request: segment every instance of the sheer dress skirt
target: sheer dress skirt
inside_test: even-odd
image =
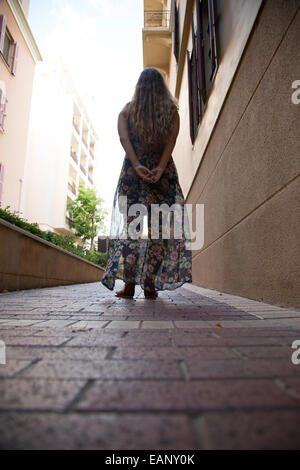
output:
[[[177,170],[172,156],[159,182],[154,184],[144,182],[136,173],[129,159],[125,156],[121,172],[115,194],[112,213],[107,265],[101,283],[110,290],[114,289],[116,279],[120,279],[140,286],[144,289],[153,291],[172,290],[192,281],[192,257],[191,252],[188,248],[189,234],[189,224],[184,208],[184,197],[179,182]],[[132,143],[141,164],[152,170],[158,165],[162,153],[139,153],[134,137],[131,133]],[[164,204],[170,207],[176,205],[177,210],[170,213],[171,220],[167,224],[170,229],[166,228],[166,219],[160,214],[154,228],[152,215]],[[174,230],[174,226],[182,227],[180,239]],[[137,203],[144,206],[143,214],[134,207]],[[152,228],[156,230],[153,238]]]

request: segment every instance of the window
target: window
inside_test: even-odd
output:
[[[4,123],[6,115],[6,110],[7,100],[5,96],[3,91],[0,88],[0,131],[3,132],[4,132]]]
[[[6,26],[6,19],[4,15],[0,15],[0,52],[3,58],[10,69],[11,73],[16,76],[17,61],[18,57],[19,45],[18,43],[14,41],[8,30]]]
[[[188,80],[189,84],[189,98],[190,120],[190,132],[192,143],[194,144],[200,123],[204,113],[208,97],[211,90],[217,69],[218,64],[217,59],[217,46],[215,20],[215,9],[214,0],[196,0],[196,18],[197,30],[195,30],[194,17],[193,12],[191,15],[191,24],[193,48],[191,53],[187,51]]]
[[[12,40],[6,29],[4,38],[4,42],[2,54],[8,66],[9,65],[10,67],[10,54],[12,46]]]
[[[172,0],[173,18],[173,50],[177,63],[179,59],[179,53],[180,49],[179,44],[179,19],[178,8],[176,4],[176,0]]]

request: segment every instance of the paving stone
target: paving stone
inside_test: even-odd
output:
[[[298,377],[280,377],[282,378],[276,380],[276,384],[282,389],[286,391],[290,396],[297,397],[300,401],[300,378]]]
[[[260,407],[269,408],[277,405],[294,407],[299,405],[299,401],[278,388],[272,380],[240,380],[232,381],[228,380],[218,381],[193,381],[189,382],[179,381],[148,381],[97,381],[82,395],[80,401],[73,407],[80,410],[109,411],[137,411],[141,410],[148,411],[154,410],[159,411],[185,410],[196,412],[219,409],[234,409]]]
[[[138,329],[140,326],[140,321],[113,321],[107,325],[106,328],[110,329],[114,328],[115,329],[121,329],[125,330],[130,329]]]
[[[174,327],[174,325],[172,321],[142,321],[141,329],[173,329]]]
[[[87,329],[91,329],[89,328],[96,329],[101,329],[105,327],[108,323],[108,321],[99,321],[101,320],[95,321],[90,321],[86,320],[88,321],[78,321],[72,324],[72,331],[74,330]]]
[[[97,360],[106,358],[108,354],[112,353],[112,348],[109,347],[39,347],[7,346],[6,353],[8,361],[12,359],[46,359],[50,361],[59,360],[92,360]]]
[[[84,380],[55,380],[41,379],[27,380],[18,377],[13,380],[10,379],[0,380],[0,396],[1,394],[0,410],[46,410],[62,410],[73,400],[86,383]],[[3,423],[1,418],[0,424],[3,434]]]
[[[214,336],[210,335],[206,336],[200,335],[192,331],[191,331],[189,335],[186,331],[182,335],[176,334],[173,337],[174,343],[178,346],[216,346],[214,347],[223,346],[230,346],[234,347],[243,346],[249,346],[280,345],[285,344],[286,337],[278,337],[272,338],[264,336],[236,336],[230,337],[222,335],[222,337]]]
[[[41,413],[37,414],[19,413],[7,413],[0,415],[0,421],[2,430],[0,446],[5,449],[54,450],[146,450],[152,449],[159,450],[188,450],[197,448],[195,436],[188,417],[182,413],[169,415],[165,413],[153,414],[148,413],[130,414],[126,413],[118,414],[104,412],[106,413],[98,413],[80,414],[76,413],[68,414]]]
[[[27,346],[59,346],[65,343],[72,337],[68,336],[62,337],[48,337],[28,336],[24,337],[20,336],[13,336],[5,338],[5,342],[7,346],[22,346],[20,345]]]
[[[187,358],[185,361],[190,377],[194,379],[205,378],[242,378],[275,377],[285,377],[300,376],[300,368],[292,364],[290,358],[283,359],[279,358],[271,359],[253,359],[241,360],[237,359],[219,360],[215,360],[212,367],[211,361],[197,359],[191,358]]]
[[[159,359],[157,358],[166,359],[184,359],[190,357],[212,360],[217,359],[228,359],[237,358],[238,354],[230,348],[222,347],[161,347],[157,348],[140,346],[138,349],[134,346],[128,347],[118,347],[114,350],[112,358],[115,359]]]
[[[255,347],[239,347],[235,349],[243,355],[250,358],[262,358],[267,359],[284,358],[289,361],[291,357],[291,348],[283,346],[263,346],[265,347],[255,345]]]
[[[25,328],[19,329],[21,328],[13,329],[9,328],[5,327],[6,328],[0,328],[0,339],[2,339],[15,336],[22,337],[28,336],[32,336],[40,332],[41,330],[37,328]]]
[[[191,329],[200,328],[198,329],[205,328],[211,328],[211,326],[207,321],[203,321],[199,320],[201,321],[174,321],[174,324],[176,328],[193,328]]]
[[[261,411],[251,410],[249,411],[234,411],[201,415],[198,419],[193,419],[194,427],[198,435],[198,441],[199,449],[208,450],[300,450],[300,410],[265,410]]]
[[[59,320],[55,319],[57,320],[47,320],[41,323],[40,324],[41,327],[46,328],[51,327],[51,328],[55,327],[62,328],[70,326],[76,323],[76,320]]]
[[[16,320],[1,320],[0,323],[0,328],[7,326],[11,328],[18,327],[28,326],[40,324],[43,323],[39,320],[23,320],[20,319]]]
[[[11,377],[15,375],[21,371],[32,363],[32,360],[16,359],[11,359],[8,357],[6,357],[6,364],[4,365],[0,364],[0,378]]]
[[[100,360],[96,361],[70,360],[67,363],[61,360],[54,362],[47,360],[42,360],[25,371],[22,375],[28,377],[51,378],[83,378],[92,379],[96,378],[119,379],[148,378],[181,378],[182,374],[177,361],[147,360]]]

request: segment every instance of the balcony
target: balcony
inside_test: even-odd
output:
[[[93,151],[90,147],[89,152],[93,160],[95,159],[94,151]]]
[[[78,134],[79,135],[80,135],[80,131],[79,126],[73,118],[73,126],[77,132]]]
[[[75,163],[78,164],[78,157],[76,153],[77,152],[74,152],[71,148],[71,150],[70,154]]]
[[[153,67],[158,69],[162,73],[166,80],[168,79],[170,63],[170,58],[172,46],[171,12],[168,10],[149,10],[144,11],[143,45],[143,56],[144,68]]]
[[[87,173],[87,172],[83,165],[81,163],[80,168],[82,172],[86,177]]]
[[[82,140],[86,147],[87,149],[88,147],[87,140],[85,136],[82,136]]]
[[[169,29],[170,25],[170,11],[156,10],[150,10],[144,12],[144,27],[147,28],[160,28]]]
[[[76,196],[77,195],[76,186],[74,183],[70,183],[69,181],[68,185],[68,189]]]

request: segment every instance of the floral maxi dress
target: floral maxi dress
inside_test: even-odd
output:
[[[115,195],[112,213],[107,265],[101,283],[110,290],[114,289],[116,279],[120,279],[140,286],[145,290],[153,291],[172,290],[192,281],[192,258],[191,251],[188,247],[189,235],[189,225],[187,215],[184,209],[184,199],[173,157],[169,161],[164,173],[158,183],[147,183],[140,178],[135,171],[129,159],[125,156]],[[130,123],[128,119],[131,143],[141,164],[152,170],[159,164],[163,151],[163,147],[145,153],[130,128]],[[155,233],[156,239],[151,234],[153,221],[151,214],[156,213],[163,204],[171,208],[175,204],[180,211],[170,211],[169,220],[160,215],[158,226],[159,234]],[[140,211],[134,215],[130,215],[130,208],[137,204],[142,204],[147,212],[146,223],[142,217],[138,218]],[[182,228],[180,238],[174,233],[175,219],[178,227],[178,221]],[[131,237],[130,226],[133,222],[140,236]],[[165,226],[167,220],[169,225],[169,232]]]

